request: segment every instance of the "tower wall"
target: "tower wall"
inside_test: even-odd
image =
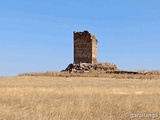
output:
[[[97,45],[98,41],[97,41],[96,37],[87,31],[83,31],[85,32],[74,32],[74,62],[75,64],[82,63],[88,63],[95,64],[97,61]]]

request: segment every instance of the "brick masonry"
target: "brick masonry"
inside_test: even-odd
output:
[[[72,33],[74,34],[74,64],[84,63],[88,63],[95,64],[97,63],[97,48],[98,42],[95,36],[87,31],[83,31],[85,32],[76,32]]]

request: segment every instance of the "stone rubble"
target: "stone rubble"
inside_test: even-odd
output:
[[[117,69],[116,65],[108,63],[99,63],[92,65],[94,64],[88,63],[82,63],[78,64],[69,64],[65,70],[62,70],[62,72],[77,73],[81,73],[88,72],[97,71],[95,70],[100,71],[113,71],[117,70]]]

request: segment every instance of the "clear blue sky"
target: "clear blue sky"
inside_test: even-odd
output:
[[[88,30],[92,33],[95,34],[99,42],[98,47],[98,61],[103,62],[108,62],[116,64],[119,69],[132,70],[144,69],[153,70],[160,69],[160,0],[0,0],[0,76],[10,76],[25,72],[34,72],[57,71],[64,69],[68,64],[73,62],[73,31],[79,31]]]

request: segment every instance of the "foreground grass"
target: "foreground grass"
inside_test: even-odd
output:
[[[123,79],[101,78],[84,78],[78,77],[71,78],[51,77],[24,77],[0,78],[0,119],[5,120],[68,120],[122,120],[129,119],[130,116],[126,118],[126,112],[127,116],[133,114],[144,114],[142,113],[151,114],[160,114],[160,81],[158,80]]]

